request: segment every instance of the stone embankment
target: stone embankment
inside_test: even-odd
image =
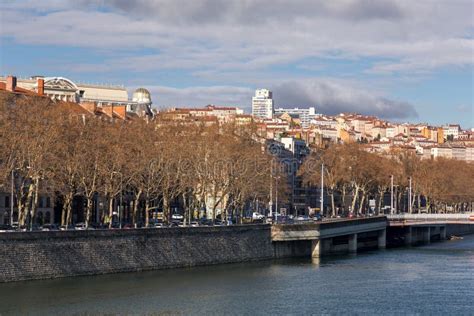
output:
[[[269,259],[274,258],[274,250],[272,245],[269,225],[247,225],[245,226],[176,228],[158,229],[75,231],[13,233],[0,233],[0,282],[15,281],[110,273],[207,265]]]

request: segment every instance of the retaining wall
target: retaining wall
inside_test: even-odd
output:
[[[0,282],[110,273],[182,267],[270,259],[274,257],[274,249],[271,241],[269,225],[246,225],[245,226],[148,229],[77,231],[12,233],[0,233]]]

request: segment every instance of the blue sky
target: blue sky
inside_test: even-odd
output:
[[[459,123],[465,128],[474,127],[473,95],[474,31],[473,3],[469,0],[434,1],[342,0],[331,1],[313,0],[256,0],[238,1],[196,0],[192,1],[176,0],[107,0],[33,0],[15,1],[8,0],[0,2],[0,73],[28,77],[33,75],[62,76],[81,82],[122,84],[132,90],[142,85],[151,91],[154,105],[159,108],[174,106],[200,106],[208,104],[237,105],[249,112],[252,93],[257,88],[271,88],[277,106],[316,107],[318,112],[336,114],[342,111],[376,115],[394,121],[427,122],[432,124]]]

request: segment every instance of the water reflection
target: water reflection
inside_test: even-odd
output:
[[[158,271],[0,284],[0,314],[31,314],[35,315],[94,314],[217,314],[255,315],[272,314],[419,314],[444,314],[455,315],[472,314],[472,298],[474,294],[474,268],[471,264],[474,260],[474,236],[469,236],[463,240],[454,242],[434,243],[429,246],[362,253],[358,255],[259,262],[202,267],[186,269]]]

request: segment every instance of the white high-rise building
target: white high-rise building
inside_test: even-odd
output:
[[[252,99],[252,115],[257,118],[266,118],[271,119],[273,116],[274,104],[273,106],[272,92],[266,89],[257,89],[255,95]]]

